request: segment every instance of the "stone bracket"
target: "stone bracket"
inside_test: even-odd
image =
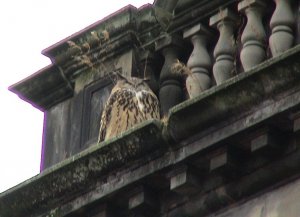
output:
[[[267,126],[263,126],[253,130],[251,130],[241,134],[241,135],[234,139],[233,140],[234,146],[236,150],[242,155],[246,157],[249,157],[253,155],[259,155],[267,157],[275,156],[279,154],[280,152],[284,150],[284,145],[281,143],[286,143],[284,140],[283,134],[280,130],[276,129],[276,130],[271,127]]]
[[[151,190],[144,186],[140,186],[135,189],[134,189],[129,198],[128,203],[128,208],[130,212],[136,215],[141,216],[149,217],[154,215],[158,213],[158,204],[159,204],[154,192],[151,191]]]
[[[74,156],[45,170],[37,176],[16,187],[13,193],[0,194],[0,215],[16,217],[24,214],[24,210],[33,213],[40,210],[45,205],[45,201],[55,206],[57,211],[63,216],[69,211],[68,205],[56,204],[62,198],[66,199],[69,195],[73,195],[81,189],[88,189],[95,178],[98,177],[106,172],[122,166],[126,162],[127,166],[133,160],[149,154],[150,152],[161,150],[164,146],[164,142],[161,133],[162,127],[161,122],[154,120],[150,120],[138,125],[130,130],[115,138],[99,144],[96,144]],[[80,209],[82,205],[82,201],[78,201],[77,205],[72,207],[72,209]],[[7,201],[14,201],[14,203],[7,203]]]
[[[169,178],[170,182],[170,190],[177,193],[181,195],[186,195],[194,193],[199,190],[200,186],[200,181],[196,174],[186,165],[182,165],[168,173],[167,177]]]

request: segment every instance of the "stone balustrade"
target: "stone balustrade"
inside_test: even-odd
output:
[[[257,0],[242,0],[226,5],[198,22],[192,22],[183,26],[180,32],[186,43],[190,44],[192,48],[184,59],[189,72],[183,83],[190,99],[199,95],[204,91],[215,85],[219,85],[235,75],[248,71],[270,58],[277,56],[294,46],[296,42],[296,13],[293,7],[299,4],[296,0],[271,0],[267,1]],[[163,79],[167,76],[166,67],[170,61],[176,61],[177,56],[172,55],[172,60],[169,58],[171,52],[170,47],[166,49],[157,50],[162,52],[165,57],[165,64],[161,71],[161,80],[160,93],[164,95],[167,85],[173,79]],[[173,99],[178,99],[180,86],[178,78],[175,82],[178,90],[173,93],[167,90],[168,95],[177,94]],[[166,106],[162,102],[163,110],[164,115],[169,108],[180,102],[180,99]],[[169,38],[174,33],[170,33]],[[166,98],[171,99],[171,96]],[[162,100],[166,97],[161,97]],[[175,19],[174,23],[177,23]]]

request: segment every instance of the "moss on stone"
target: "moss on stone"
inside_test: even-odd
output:
[[[30,179],[10,190],[5,192],[0,195],[0,216],[10,216],[12,217],[23,216],[30,213],[47,211],[49,216],[59,216],[59,209],[54,209],[59,206],[60,201],[67,200],[77,193],[89,187],[95,183],[96,178],[108,171],[129,163],[133,160],[142,157],[152,151],[159,149],[164,142],[161,135],[162,125],[160,121],[156,120],[150,120],[139,125],[110,140],[103,142],[99,144],[95,144],[89,148],[46,170],[34,178]]]
[[[300,55],[300,46],[296,46],[278,57],[266,61],[247,72],[242,73],[238,75],[218,86],[213,87],[197,97],[186,101],[174,107],[170,110],[167,125],[167,130],[174,141],[179,141],[215,124],[221,121],[225,118],[239,114],[242,111],[251,110],[268,98],[273,94],[277,94],[300,82],[300,65],[299,61]]]

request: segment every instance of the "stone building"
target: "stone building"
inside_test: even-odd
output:
[[[45,113],[42,166],[41,173],[0,195],[0,217],[71,217],[160,216],[177,217],[224,216],[299,217],[300,181],[299,177],[300,167],[300,54],[299,0],[157,0],[138,9],[130,5],[98,22],[44,50],[43,54],[49,57],[53,63],[13,86],[9,89]],[[118,71],[127,76],[146,77],[150,79],[149,84],[159,97],[164,120],[150,120],[103,144],[97,144],[100,115],[113,84],[110,78],[110,73]],[[186,64],[190,70],[182,74],[171,73],[178,60]]]

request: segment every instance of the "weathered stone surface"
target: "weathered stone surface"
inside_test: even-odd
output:
[[[211,84],[210,72],[211,68],[211,58],[208,53],[207,46],[209,41],[208,38],[213,38],[213,35],[210,29],[206,28],[202,24],[198,24],[184,31],[183,36],[185,38],[189,38],[193,45],[193,50],[188,60],[187,65],[191,71],[188,76],[186,80],[186,88],[190,98],[200,95],[200,93],[210,88]]]
[[[17,94],[22,99],[30,103],[37,108],[43,111],[60,102],[69,98],[73,96],[73,83],[66,78],[59,68],[54,65],[50,65],[37,72],[33,75],[9,87],[9,90]]]
[[[294,153],[283,158],[278,157],[274,162],[258,169],[247,175],[241,176],[233,181],[226,184],[222,184],[204,193],[199,193],[190,198],[189,197],[189,202],[183,204],[171,210],[167,215],[173,217],[178,217],[183,215],[188,216],[214,216],[217,214],[211,214],[213,210],[219,210],[224,207],[234,204],[238,206],[237,202],[253,195],[254,192],[261,192],[269,187],[274,186],[280,180],[285,180],[289,183],[289,180],[286,180],[291,174],[298,173],[299,169],[298,165],[299,161],[299,151]],[[230,207],[224,216],[243,216],[242,213],[236,210],[230,211],[232,207]],[[256,207],[250,205],[248,210],[249,212]],[[282,208],[282,212],[285,212],[286,210]],[[255,204],[259,205],[259,201]],[[281,215],[285,217],[289,215]],[[273,200],[275,203],[275,196]],[[287,195],[287,200],[289,200]]]
[[[227,8],[219,11],[218,13],[210,18],[210,25],[215,27],[219,30],[220,34],[218,42],[214,49],[214,56],[216,61],[213,67],[213,73],[217,84],[221,83],[233,76],[236,69],[234,64],[235,60],[235,55],[237,47],[236,46],[236,42],[234,39],[234,31],[236,27],[239,20],[236,14],[231,11]]]
[[[159,202],[154,192],[151,192],[151,190],[144,186],[138,186],[140,187],[136,188],[130,197],[128,203],[128,207],[131,213],[134,215],[149,217],[150,217],[157,214],[159,210]]]
[[[77,78],[83,74],[87,75],[95,79],[101,77],[110,72],[121,68],[125,75],[134,76],[137,64],[133,57],[137,55],[132,50],[140,45],[138,38],[138,29],[142,35],[141,24],[147,18],[143,13],[139,23],[135,22],[137,16],[139,16],[137,8],[129,5],[116,13],[98,22],[44,50],[42,53],[52,60],[52,64],[39,71],[35,74],[11,86],[9,89],[39,109],[44,111],[73,96],[74,92],[74,83],[78,83]],[[99,43],[93,43],[94,37],[99,37]],[[152,20],[151,24],[155,23]],[[158,36],[154,34],[154,37]],[[152,38],[147,40],[153,40]]]
[[[184,95],[182,86],[183,72],[182,67],[176,67],[178,65],[180,53],[180,49],[183,45],[181,39],[177,36],[167,35],[157,41],[156,46],[156,50],[161,50],[162,54],[164,57],[164,64],[161,70],[160,74],[159,83],[160,87],[159,92],[159,96],[161,112],[162,116],[166,116],[171,108],[184,100]]]
[[[254,199],[252,199],[241,204],[237,204],[236,207],[230,209],[226,211],[223,211],[218,214],[215,214],[211,216],[222,217],[229,216],[234,217],[238,217],[242,216],[247,217],[255,217],[259,216],[266,217],[272,216],[281,217],[298,217],[300,212],[300,208],[297,202],[294,201],[298,201],[300,197],[300,180],[298,179],[288,184],[283,186],[279,186],[277,189],[273,189],[267,193],[261,195]]]
[[[53,64],[13,86],[9,89],[16,93],[22,98],[45,112],[46,121],[51,119],[52,110],[56,111],[64,116],[61,121],[54,114],[55,121],[50,124],[44,124],[49,130],[44,130],[46,139],[43,145],[45,149],[50,156],[43,155],[47,158],[42,168],[45,168],[87,147],[93,142],[91,136],[87,136],[92,130],[97,131],[97,121],[103,103],[93,109],[97,111],[91,128],[89,120],[88,112],[94,113],[86,108],[90,104],[85,97],[85,88],[92,86],[112,71],[120,70],[126,75],[133,76],[145,74],[143,70],[139,68],[141,50],[154,52],[154,48],[158,38],[161,38],[161,29],[152,12],[154,6],[149,4],[137,9],[132,6],[125,7],[116,13],[98,22],[44,50],[43,54],[51,58]],[[219,0],[205,1],[179,1],[175,9],[174,22],[184,22],[184,28],[190,26],[201,18],[210,17],[209,13],[213,13],[213,8],[233,3],[233,1],[224,2]],[[185,98],[181,78],[167,79],[162,75],[163,84],[161,90],[162,105],[164,113],[172,106],[182,101]],[[66,126],[65,134],[61,134],[56,141],[61,150],[67,152],[56,155],[52,148],[53,141],[47,141],[56,135],[54,129],[59,127],[58,125]],[[155,60],[152,65],[159,66],[155,69],[158,77],[163,60]],[[65,101],[70,100],[69,110],[64,105]],[[178,16],[182,10],[186,10],[186,14]],[[175,97],[169,97],[170,90]]]
[[[46,170],[39,175],[7,191],[0,195],[0,216],[9,216],[14,217],[18,216],[35,215],[58,207],[61,201],[68,200],[86,188],[90,188],[96,180],[96,178],[108,171],[129,163],[138,158],[155,150],[162,149],[164,143],[161,136],[161,123],[157,121],[148,121],[128,131],[114,139],[95,145],[64,161]]]
[[[191,117],[201,126],[196,126],[195,131],[191,131],[188,137],[205,130],[207,131],[196,139],[182,141],[176,149],[170,150],[158,157],[125,173],[121,178],[116,178],[113,184],[100,184],[96,189],[83,193],[80,198],[75,197],[88,186],[92,187],[103,172],[117,167],[121,168],[126,159],[130,161],[145,156],[140,153],[148,154],[148,149],[152,151],[164,143],[161,137],[161,125],[155,122],[137,129],[132,134],[128,133],[122,139],[110,141],[108,145],[101,149],[97,146],[91,147],[63,163],[65,165],[59,165],[46,171],[29,181],[1,195],[0,200],[1,215],[18,216],[34,211],[42,213],[52,213],[54,208],[61,216],[69,214],[114,192],[165,168],[178,163],[217,144],[221,141],[249,127],[261,123],[275,114],[278,114],[299,105],[298,72],[299,46],[259,68],[237,77],[215,88],[204,97],[186,102],[178,106],[171,115],[167,128],[174,139],[174,130],[179,129],[178,137],[191,130],[185,122]],[[188,210],[190,214],[200,213],[204,214],[232,203],[231,198],[239,199],[258,191],[273,183],[293,174],[298,170],[299,152],[285,159],[258,171],[226,186],[226,195],[220,186],[217,191],[211,191],[211,187],[207,188],[208,192],[204,196],[200,194],[198,199],[192,204],[187,204],[172,211],[169,216],[176,216],[184,210]],[[199,122],[199,116],[204,114],[198,109],[221,109],[213,114],[218,116],[219,120],[229,119],[235,112],[230,112],[226,109],[237,109],[240,113],[239,119],[224,126],[220,127],[218,122],[213,122],[218,127],[212,130],[204,128],[211,122]],[[243,98],[236,104],[226,104],[233,101],[221,101],[220,94],[224,97],[228,94],[241,93],[239,87],[243,85],[244,91],[257,90],[251,89],[252,81],[261,87],[257,92],[263,95],[250,95],[250,102]],[[217,101],[221,107],[214,107],[209,103],[198,105],[208,97],[219,97]],[[264,100],[265,107],[255,109],[256,113],[250,113],[247,106],[259,105],[260,100]],[[136,132],[141,146],[129,142],[136,138]],[[263,94],[268,94],[272,92],[273,99],[265,99]],[[184,112],[185,119],[174,119],[179,117],[180,112]],[[214,189],[222,183],[222,179],[213,185]],[[187,109],[196,109],[198,112],[187,112]],[[202,207],[203,210],[191,209],[194,207]],[[206,200],[206,207],[200,206]],[[229,116],[223,118],[224,112]],[[173,125],[179,123],[173,121],[181,121],[179,125]],[[104,152],[106,157],[101,157]],[[286,91],[290,88],[291,92]],[[226,196],[230,193],[230,197]]]
[[[263,63],[252,70],[246,73],[241,74],[229,80],[223,84],[212,88],[200,96],[182,103],[172,108],[169,115],[168,131],[175,141],[179,141],[190,136],[223,120],[236,115],[244,111],[259,110],[258,106],[270,97],[280,94],[296,86],[300,81],[300,65],[298,60],[300,55],[300,46],[296,46],[277,58],[274,58]],[[274,110],[264,116],[264,119],[277,112]],[[292,103],[299,104],[300,102],[293,101]]]
[[[175,16],[173,21],[170,25],[168,31],[172,32],[176,30],[183,30],[186,26],[186,22],[190,25],[194,25],[198,23],[202,20],[211,16],[218,10],[215,9],[223,8],[237,1],[233,0],[229,0],[225,1],[221,0],[211,0],[209,1],[205,0],[201,1],[193,0],[179,0],[179,1],[175,10],[175,15],[177,14],[180,16]]]
[[[0,197],[0,209],[10,214],[15,200],[18,205],[12,216],[17,216],[20,214],[28,214],[23,209],[34,206],[37,212],[41,212],[45,216],[48,214],[55,213],[59,216],[66,216],[87,206],[92,203],[103,200],[109,195],[114,195],[121,189],[134,185],[138,182],[143,180],[155,173],[179,163],[198,153],[204,153],[208,148],[212,149],[215,145],[236,133],[247,129],[250,125],[261,124],[266,118],[289,109],[298,104],[299,100],[299,90],[295,89],[285,97],[280,96],[282,86],[275,86],[280,89],[273,90],[273,97],[279,97],[277,102],[265,100],[266,105],[274,109],[273,113],[268,113],[271,111],[262,109],[258,117],[250,113],[246,110],[242,110],[243,114],[240,122],[227,123],[228,125],[222,127],[218,126],[214,131],[205,132],[202,136],[192,141],[185,140],[178,144],[176,148],[170,150],[166,150],[156,157],[143,164],[136,164],[135,167],[122,174],[122,176],[114,175],[110,176],[116,177],[96,186],[92,183],[101,177],[104,178],[101,168],[98,163],[110,161],[111,165],[121,168],[122,161],[114,161],[115,157],[119,160],[118,155],[101,160],[99,147],[92,147],[86,151],[81,153],[82,157],[75,157],[74,162],[58,168],[46,171],[33,180],[7,192]],[[237,200],[242,199],[298,172],[299,170],[299,151],[298,151],[259,169],[257,168],[253,171],[246,170],[247,174],[234,181],[224,183],[222,180],[216,182],[216,177],[207,179],[203,184],[206,193],[197,193],[203,189],[196,189],[197,195],[192,197],[189,203],[182,201],[180,206],[170,207],[168,215],[176,217],[182,215],[205,215],[211,212],[233,203]],[[113,142],[105,148],[105,153],[111,153]],[[148,141],[153,135],[150,135],[144,139],[141,144],[146,145]],[[161,129],[162,128],[158,127],[155,135],[160,135]],[[148,155],[147,151],[143,149],[147,155],[141,155],[135,157],[142,158]],[[255,73],[246,76],[252,76],[258,81]],[[282,104],[282,97],[285,101],[289,104]],[[149,132],[147,129],[141,128],[143,132]],[[111,167],[103,167],[107,172]],[[158,143],[164,144],[160,138]],[[85,189],[87,185],[91,188],[89,190]],[[209,184],[206,182],[214,182],[215,184]],[[45,183],[39,187],[38,183]],[[220,94],[217,91],[212,94]],[[293,61],[288,63],[292,66]],[[74,181],[71,183],[67,182],[70,180]],[[287,59],[292,58],[287,55]],[[297,84],[296,79],[293,84]],[[5,210],[6,206],[10,210]],[[28,212],[33,211],[29,208]],[[265,76],[263,71],[260,72]],[[109,174],[113,174],[113,170]],[[95,186],[94,190],[91,186]]]
[[[89,42],[94,36],[90,33],[95,31],[100,39],[105,39],[102,41],[108,40],[112,40],[116,37],[118,38],[121,34],[123,32],[130,30],[135,30],[136,26],[135,27],[134,19],[137,15],[138,9],[130,5],[129,5],[117,11],[119,13],[115,13],[89,26],[83,30],[69,37],[42,51],[42,53],[52,59],[53,63],[54,62],[61,58],[58,56],[67,54],[69,53],[65,51],[69,48],[67,42],[71,41],[78,45],[82,45],[85,42]],[[69,57],[64,58],[68,59]]]
[[[170,190],[175,192],[181,195],[184,195],[193,193],[197,190],[196,189],[200,187],[200,181],[198,177],[194,173],[194,172],[189,169],[188,166],[184,165],[174,170],[168,175],[170,180]]]
[[[162,58],[151,63],[139,52],[155,52],[155,44],[165,33],[155,18],[152,4],[139,9],[130,6],[51,47],[45,54],[51,57],[53,64],[40,73],[16,85],[25,94],[24,98],[46,109],[46,117],[54,122],[49,121],[48,138],[55,137],[46,149],[54,155],[48,155],[47,166],[60,161],[92,145],[91,147],[18,186],[0,195],[0,217],[13,216],[47,217],[62,216],[86,216],[90,217],[109,216],[167,216],[171,217],[194,216],[296,216],[299,210],[295,202],[299,198],[298,185],[291,183],[291,190],[283,190],[289,187],[278,188],[273,193],[261,194],[280,182],[284,184],[290,182],[289,178],[300,172],[299,130],[300,80],[299,47],[296,47],[277,57],[260,65],[248,72],[237,76],[193,99],[185,102],[172,109],[168,119],[164,119],[165,127],[160,121],[148,122],[117,138],[100,145],[93,144],[93,138],[97,132],[99,115],[102,111],[95,104],[105,101],[105,96],[109,94],[108,89],[99,91],[101,81],[107,73],[119,69],[129,76],[148,74],[139,67],[142,59],[144,65],[155,64],[158,74],[163,63]],[[235,10],[238,3],[233,0],[179,0],[173,12],[167,34],[173,35],[200,22],[206,24],[211,16],[217,13],[220,8],[229,8]],[[254,131],[271,125],[282,133],[283,137],[275,143],[280,146],[280,153],[273,151],[273,138],[266,134],[258,134],[254,137],[246,137]],[[180,165],[185,165],[193,170],[180,171],[170,178],[165,176]],[[130,192],[138,186],[146,186],[151,195],[141,191],[132,196]],[[236,201],[242,201],[259,194],[256,199],[240,204]],[[248,153],[239,141],[248,140]],[[186,62],[189,57],[183,52],[178,55]],[[170,2],[164,6],[155,1],[164,10],[168,11]],[[288,129],[281,124],[283,120],[290,124]],[[215,212],[227,207],[233,210]],[[170,138],[170,144],[165,148],[166,140]],[[211,56],[212,46],[207,50]],[[164,97],[168,101],[168,90]],[[289,206],[290,213],[283,208]],[[269,8],[266,15],[271,16]],[[31,90],[30,82],[35,84]],[[111,214],[112,209],[119,212]],[[161,80],[165,81],[164,73]],[[176,89],[182,92],[182,87]]]

